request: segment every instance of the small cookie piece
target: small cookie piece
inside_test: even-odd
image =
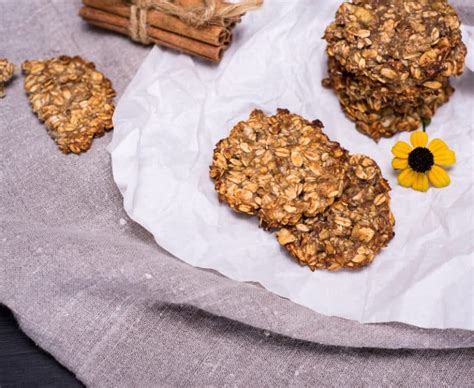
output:
[[[466,52],[466,48],[462,41],[459,18],[455,10],[444,0],[353,0],[352,3],[345,2],[338,8],[335,21],[327,27],[324,37],[328,43],[327,52],[330,57],[334,57],[346,70],[354,74],[364,75],[375,81],[391,84],[405,83],[411,77],[419,84],[440,74],[447,76],[462,74]]]
[[[44,121],[50,135],[55,141],[62,152],[67,153],[73,152],[77,154],[89,149],[94,137],[102,135],[113,127],[112,120],[114,109],[112,99],[116,95],[110,81],[100,72],[96,70],[94,64],[86,61],[79,57],[60,56],[46,60],[35,60],[23,62],[22,69],[25,74],[24,86],[34,111],[40,120]]]
[[[322,131],[323,124],[319,121],[310,122],[284,109],[278,109],[277,114],[269,117],[259,110],[252,111],[248,121],[242,121],[233,128],[228,138],[221,140],[216,146],[210,171],[210,176],[215,182],[215,188],[221,201],[227,203],[233,210],[249,214],[257,214],[263,227],[268,229],[297,224],[303,216],[312,217],[322,212],[338,198],[342,193],[347,165],[347,153],[338,143],[330,141]]]
[[[278,242],[287,249],[301,264],[309,266],[311,270],[321,269],[336,270],[343,268],[356,269],[371,263],[376,255],[394,236],[393,227],[395,222],[390,207],[389,184],[383,177],[380,170],[375,161],[364,155],[352,155],[349,160],[349,169],[347,173],[347,185],[342,196],[322,214],[312,218],[304,218],[297,226],[281,229],[277,234]]]
[[[11,63],[5,58],[0,58],[0,98],[6,97],[5,96],[5,84],[9,82],[11,78],[12,78],[15,71],[15,66]]]

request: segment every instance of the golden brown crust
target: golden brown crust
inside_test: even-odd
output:
[[[372,159],[363,155],[355,155],[350,157],[349,162],[350,167],[347,172],[347,185],[342,196],[322,214],[312,218],[303,218],[300,223],[293,227],[281,229],[277,234],[278,241],[303,265],[307,265],[313,270],[319,269],[338,270],[343,268],[356,269],[370,264],[382,248],[386,246],[393,237],[394,218],[390,210],[390,188],[388,182],[384,179],[378,166]]]
[[[67,153],[71,152],[78,153],[88,150],[95,136],[100,136],[113,127],[112,120],[114,109],[112,99],[116,95],[110,81],[100,72],[96,70],[94,64],[86,61],[79,57],[60,56],[46,60],[37,60],[23,62],[22,69],[26,76],[24,85],[34,111],[40,120],[44,121],[50,135],[55,141],[62,152]]]
[[[347,152],[336,143],[330,141],[322,131],[322,123],[318,121],[311,122],[280,108],[275,116],[268,116],[258,110],[252,112],[248,121],[242,121],[233,128],[228,138],[221,140],[216,147],[209,175],[215,180],[215,187],[221,201],[228,203],[232,209],[248,214],[257,214],[265,228],[273,228],[297,224],[302,216],[312,217],[322,212],[342,194],[346,165]]]

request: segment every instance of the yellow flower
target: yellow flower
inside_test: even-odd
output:
[[[426,192],[429,187],[429,181],[434,187],[441,188],[450,185],[450,179],[447,173],[441,166],[448,167],[456,163],[455,151],[449,149],[445,142],[440,139],[434,139],[428,145],[428,135],[424,132],[413,132],[410,137],[411,145],[403,141],[397,142],[392,149],[392,153],[395,157],[392,161],[392,167],[397,170],[401,170],[398,179],[399,184],[405,187],[411,187],[416,190]]]

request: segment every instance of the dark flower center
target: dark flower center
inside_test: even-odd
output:
[[[433,167],[434,163],[434,158],[432,152],[428,148],[422,147],[418,147],[411,151],[409,155],[408,162],[409,166],[415,171],[420,173],[424,173],[428,171]]]

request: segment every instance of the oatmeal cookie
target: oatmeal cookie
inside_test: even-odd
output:
[[[436,99],[444,93],[449,84],[449,77],[439,76],[420,85],[405,83],[401,85],[389,85],[368,79],[368,77],[352,74],[346,71],[333,58],[329,58],[328,63],[328,68],[329,78],[323,82],[323,85],[334,88],[336,92],[343,89],[345,93],[352,101],[367,101],[369,106],[376,110],[389,103],[396,103],[400,104],[409,103],[416,103],[422,100]]]
[[[438,108],[449,100],[454,91],[446,77],[441,85],[441,81],[433,81],[432,85],[437,82],[436,88],[420,87],[412,87],[413,91],[402,94],[386,90],[379,85],[369,86],[360,83],[357,77],[341,70],[335,63],[329,63],[330,75],[328,86],[334,89],[341,105],[347,116],[356,123],[356,127],[363,133],[378,141],[382,137],[389,137],[401,131],[412,131],[422,126],[423,121],[430,120]]]
[[[344,91],[340,91],[337,96],[345,113],[351,120],[355,122],[358,130],[377,141],[383,137],[390,137],[399,132],[416,130],[422,126],[424,122],[429,121],[433,116],[438,108],[446,102],[455,90],[449,84],[441,95],[431,100],[422,100],[417,103],[407,103],[403,104],[393,103],[388,103],[375,109],[370,104],[370,100],[364,101],[352,102]]]
[[[259,110],[253,111],[248,121],[242,121],[233,128],[229,136],[218,143],[214,151],[213,161],[210,170],[210,176],[215,182],[215,188],[221,201],[226,203],[233,209],[239,212],[258,215],[262,226],[268,229],[297,224],[303,216],[312,217],[322,212],[338,198],[342,193],[347,165],[347,153],[338,143],[330,141],[322,131],[323,125],[319,120],[310,122],[297,115],[291,113],[287,110],[279,109],[276,115],[268,116]]]
[[[396,84],[410,82],[410,77],[418,84],[431,80],[434,76],[442,74],[444,76],[459,75],[463,73],[466,48],[462,41],[459,18],[455,10],[444,0],[353,0],[352,4],[345,1],[338,9],[335,21],[327,27],[324,37],[328,43],[327,50],[328,55],[335,58],[349,73],[361,75],[382,83]]]
[[[313,270],[319,269],[338,270],[343,268],[356,269],[371,263],[376,255],[394,236],[393,227],[395,222],[390,208],[389,184],[383,177],[379,168],[373,160],[363,155],[355,155],[350,157],[346,185],[343,195],[323,213],[315,217],[305,217],[295,226],[288,228],[284,228],[277,232],[278,240],[300,264],[309,266]]]
[[[97,71],[94,64],[86,61],[79,57],[60,56],[46,60],[35,60],[23,62],[22,69],[25,74],[24,86],[33,110],[41,121],[44,121],[50,135],[55,141],[62,152],[67,153],[71,152],[78,153],[88,150],[94,137],[102,135],[113,127],[112,118],[114,107],[112,99],[116,95],[111,83],[101,72]]]

